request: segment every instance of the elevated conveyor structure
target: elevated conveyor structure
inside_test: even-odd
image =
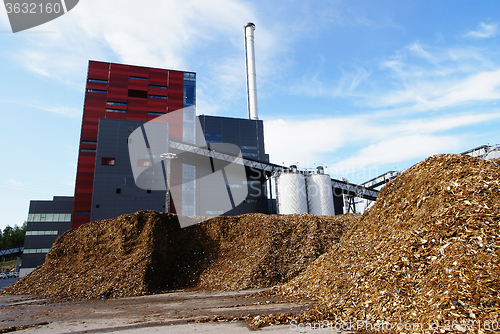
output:
[[[194,154],[221,160],[231,163],[239,164],[264,172],[269,177],[274,174],[280,173],[288,167],[265,162],[257,161],[245,158],[238,157],[227,153],[214,151],[206,147],[201,147],[188,143],[176,141],[170,141],[170,147],[173,153],[182,154]],[[331,182],[334,195],[338,195],[341,194],[354,197],[359,197],[365,199],[375,201],[379,192],[374,189],[370,189],[366,187],[343,181],[331,178]]]
[[[362,186],[369,189],[373,189],[385,184],[395,178],[401,174],[401,172],[397,171],[390,171],[388,172],[368,181],[365,182],[360,185]]]
[[[492,159],[500,157],[500,145],[496,144],[498,145],[483,145],[467,151],[460,153],[463,155],[468,155],[474,157],[478,157],[484,159]]]

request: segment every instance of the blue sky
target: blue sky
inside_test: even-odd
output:
[[[56,20],[24,32],[12,34],[5,10],[0,9],[0,105],[3,123],[1,134],[0,204],[3,213],[0,226],[22,224],[26,219],[30,199],[51,199],[53,195],[73,195],[87,64],[89,59],[197,72],[197,113],[245,118],[247,114],[243,26],[250,21],[256,24],[255,38],[259,117],[264,120],[266,149],[275,163],[298,164],[300,168],[311,168],[320,164],[328,166],[327,171],[335,177],[343,176],[354,182],[361,182],[389,170],[404,169],[431,155],[439,153],[458,153],[480,145],[500,143],[500,1],[329,1],[149,0],[82,0],[73,10]]]

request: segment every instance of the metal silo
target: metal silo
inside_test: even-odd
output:
[[[335,215],[334,204],[331,180],[330,176],[324,173],[323,167],[319,166],[316,174],[311,174],[306,177],[307,197],[308,213],[316,215]]]
[[[291,166],[289,170],[284,170],[276,179],[277,203],[277,209],[279,214],[293,214],[306,213],[308,212],[305,180],[305,176],[297,171],[297,166]]]

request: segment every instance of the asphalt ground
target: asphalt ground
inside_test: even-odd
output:
[[[7,279],[0,279],[0,290],[5,288],[6,287],[19,279],[20,278],[9,278]]]
[[[252,296],[253,293],[261,290],[229,291],[208,292],[192,291],[180,291],[162,294],[127,298],[100,300],[74,301],[57,301],[26,295],[19,296],[7,295],[0,295],[0,333],[12,329],[17,333],[145,333],[249,333],[253,331],[241,320],[230,320],[250,315],[285,312],[299,312],[307,309],[311,303],[302,303]],[[265,333],[318,333],[317,329],[308,330],[306,326],[284,324],[286,325],[266,327],[258,331]],[[338,333],[338,331],[325,329],[320,332]],[[210,318],[213,322],[203,322]]]

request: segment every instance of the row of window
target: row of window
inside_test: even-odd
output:
[[[108,108],[107,107],[106,112],[123,113],[126,113],[126,110],[115,109]]]
[[[121,102],[119,102],[107,101],[107,105],[112,105],[125,106],[128,104]]]
[[[102,83],[107,84],[108,82],[107,80],[99,79],[95,79],[89,78],[89,80],[87,81],[94,83]],[[130,76],[130,79],[135,80],[148,81],[148,78],[136,76]],[[167,89],[167,86],[159,85],[153,85],[151,84],[148,86],[152,88]],[[195,79],[195,77],[194,73],[187,73],[185,75],[186,80],[187,79]]]
[[[23,253],[26,254],[39,254],[48,253],[50,250],[50,248],[41,248],[37,249],[24,249]]]
[[[26,236],[33,236],[50,235],[58,235],[58,231],[26,231]]]
[[[148,94],[148,92],[146,91],[128,89],[128,97],[142,98],[146,98],[165,99],[166,101],[167,97],[165,96]],[[106,90],[94,89],[93,89],[87,89],[87,92],[92,93],[108,94]],[[115,105],[126,105],[125,103],[119,104],[115,102],[116,103],[109,103],[109,102],[106,104]]]
[[[121,188],[116,188],[115,192],[117,193],[115,194],[121,194],[121,190],[122,192]],[[151,189],[147,189],[146,191],[149,195],[151,193]],[[97,208],[99,208],[99,205],[96,205]],[[164,182],[160,182],[163,184],[164,184]],[[146,183],[148,183],[147,181]]]
[[[99,83],[106,83],[106,85],[108,81],[106,80],[96,79],[92,79],[90,77],[88,81],[90,82]]]
[[[221,134],[215,133],[205,133],[205,137],[212,137],[221,138],[222,136]]]
[[[259,149],[255,146],[241,146],[241,149],[244,150],[256,150]]]
[[[28,222],[70,222],[71,220],[71,213],[30,213],[28,216]]]

